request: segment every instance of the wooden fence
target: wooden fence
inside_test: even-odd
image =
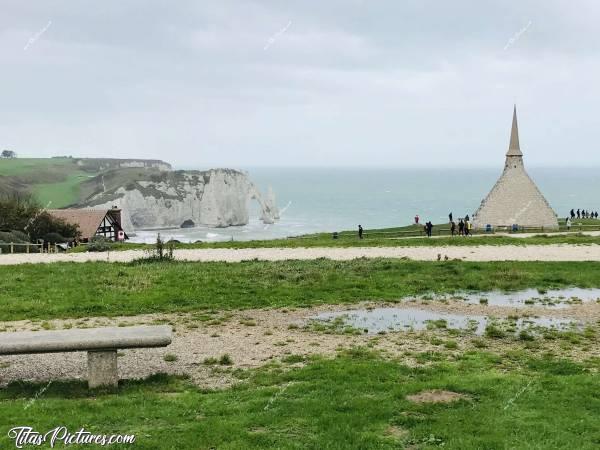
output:
[[[48,244],[48,248],[46,249],[43,248],[43,244],[29,243],[0,243],[0,254],[27,253],[58,253],[58,248],[56,244]],[[24,247],[24,251],[17,251],[19,250],[23,250]]]

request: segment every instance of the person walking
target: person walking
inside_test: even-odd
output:
[[[464,223],[462,218],[460,218],[458,226],[459,234],[461,237],[464,233]]]
[[[470,221],[466,220],[465,221],[464,227],[465,229],[465,236],[469,236],[470,234],[470,225],[471,227]]]
[[[359,239],[363,239],[363,229],[361,225],[359,223],[358,228],[358,233]]]
[[[451,229],[450,227],[451,232],[451,236],[454,237],[456,232],[456,223],[453,221],[451,221]]]
[[[451,211],[449,214],[449,222],[452,223],[453,221],[453,214]]]
[[[414,219],[415,220],[415,224],[417,224],[418,226],[419,222],[419,215],[417,214]]]
[[[575,214],[574,209],[571,209],[570,214],[570,218],[573,219],[575,218]]]
[[[577,219],[580,219],[580,209],[578,209],[576,213],[577,217]]]
[[[427,233],[428,237],[431,237],[432,235],[432,230],[433,226],[430,220],[426,223]]]
[[[570,231],[571,225],[571,218],[569,217],[566,218],[566,223],[567,231]]]

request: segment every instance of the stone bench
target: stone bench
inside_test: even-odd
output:
[[[88,351],[88,382],[89,388],[95,388],[103,386],[114,388],[118,386],[117,349],[156,347],[168,346],[172,340],[172,328],[167,325],[155,326],[115,327],[29,332],[6,332],[0,333],[0,355],[8,355]]]

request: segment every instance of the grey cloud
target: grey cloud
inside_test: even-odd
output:
[[[563,164],[564,150],[569,148],[571,164],[599,164],[600,158],[592,149],[599,129],[596,111],[600,93],[597,86],[599,41],[596,24],[600,18],[600,3],[584,0],[575,9],[561,1],[484,2],[394,1],[206,1],[42,2],[1,0],[0,5],[0,124],[1,146],[32,156],[60,153],[163,158],[184,166],[315,165],[498,165],[507,144],[512,102],[518,102],[523,148],[529,164],[546,165]],[[53,25],[24,52],[22,47],[51,20]],[[504,51],[505,44],[531,21],[531,26]],[[266,51],[264,46],[276,35]]]

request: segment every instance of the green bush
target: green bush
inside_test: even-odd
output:
[[[519,340],[524,341],[533,341],[535,340],[535,336],[528,331],[526,330],[521,330],[519,333]]]
[[[7,243],[17,243],[28,242],[27,236],[24,233],[16,231],[0,231],[0,242]]]
[[[20,231],[11,230],[13,231],[0,231],[0,253],[11,253],[11,243],[16,244],[22,244],[30,242],[27,235]],[[12,253],[26,253],[28,248],[24,245],[14,245],[12,248]],[[29,246],[29,253],[38,253],[40,248],[36,246]]]
[[[0,193],[0,230],[19,230],[29,238],[33,241],[42,238],[49,233],[53,233],[70,238],[77,238],[80,234],[77,225],[71,224],[52,216],[46,211],[28,194],[16,192],[10,193]]]
[[[495,324],[491,323],[486,326],[485,330],[485,334],[487,337],[499,339],[504,338],[506,335],[505,331],[500,328]]]
[[[87,251],[92,252],[100,252],[107,251],[111,249],[112,245],[111,241],[103,236],[95,236],[91,238],[87,246]]]
[[[220,357],[219,362],[220,365],[232,365],[233,363],[233,361],[229,354],[225,354]]]

